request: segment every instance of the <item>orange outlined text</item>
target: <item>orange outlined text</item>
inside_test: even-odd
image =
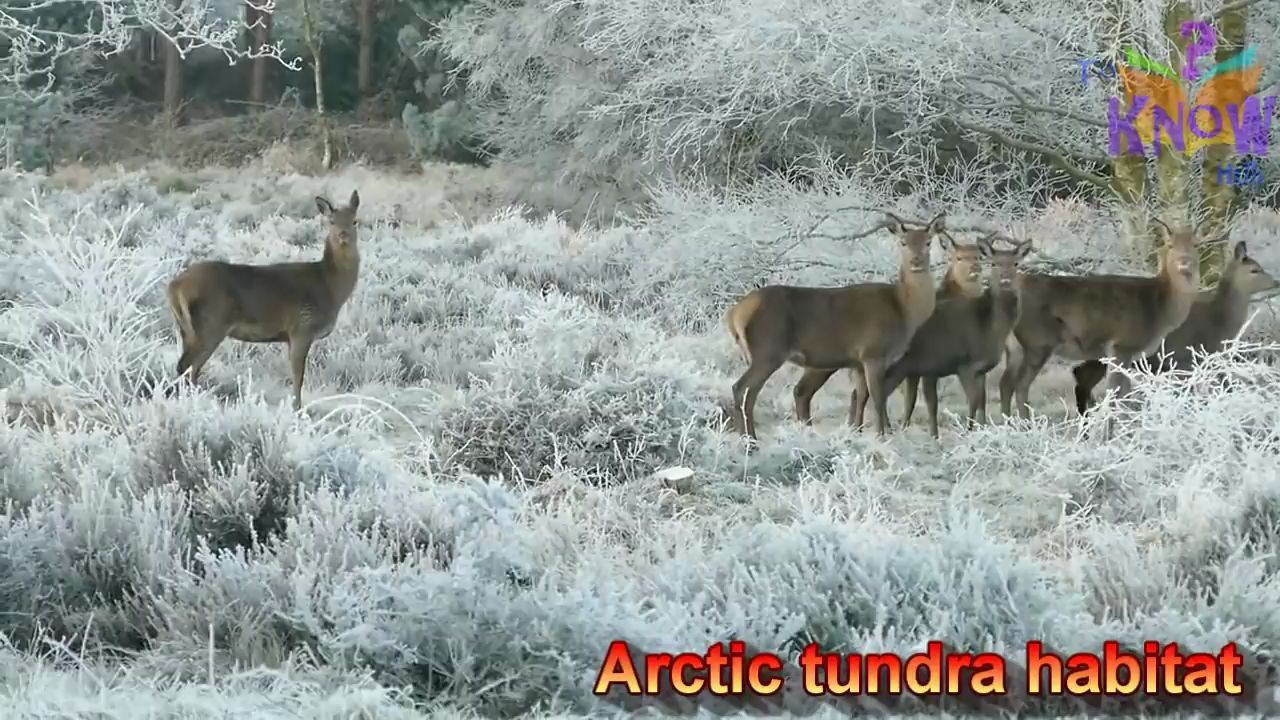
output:
[[[1243,694],[1237,675],[1243,661],[1234,643],[1228,643],[1217,653],[1181,653],[1176,643],[1145,642],[1141,655],[1121,650],[1117,641],[1104,641],[1101,653],[1078,653],[1064,657],[1045,650],[1041,641],[1029,642],[1018,671],[1025,670],[1025,692],[1030,695],[1130,695],[1162,693],[1176,695]],[[810,696],[868,694],[952,695],[957,694],[1006,695],[1007,660],[999,654],[945,652],[942,643],[930,640],[924,652],[903,656],[891,653],[843,654],[822,652],[815,643],[805,647],[798,658],[799,678],[794,678]],[[770,652],[746,653],[743,641],[712,644],[705,652],[659,653],[634,653],[625,641],[611,641],[597,675],[592,692],[602,696],[617,687],[632,696],[656,695],[668,688],[681,695],[772,695],[782,690],[787,662]]]
[[[1154,641],[1144,642],[1142,656],[1120,650],[1117,641],[1104,641],[1101,657],[1092,653],[1076,653],[1065,658],[1045,651],[1040,641],[1030,641],[1027,647],[1027,693],[1032,694],[1090,694],[1123,695],[1167,693],[1171,695],[1242,694],[1243,690],[1235,675],[1243,661],[1234,643],[1228,643],[1217,654],[1201,653],[1182,654],[1175,642],[1164,646]]]
[[[712,644],[704,654],[688,652],[674,655],[667,653],[651,653],[642,656],[641,667],[637,668],[626,641],[616,640],[611,642],[592,691],[599,696],[606,693],[614,683],[624,684],[629,695],[656,694],[662,690],[661,672],[670,672],[670,686],[680,695],[695,695],[705,691],[717,695],[741,695],[747,690],[755,694],[770,695],[781,689],[782,681],[779,675],[783,667],[782,660],[770,653],[761,653],[747,658],[742,641],[730,641],[727,653],[723,643]]]

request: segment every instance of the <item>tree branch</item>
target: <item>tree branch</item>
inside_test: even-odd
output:
[[[1218,11],[1217,16],[1219,17],[1226,14],[1239,11],[1245,9],[1254,4],[1258,0],[1235,0],[1235,1],[1227,3]]]
[[[1107,123],[1097,118],[1056,106],[1043,105],[1035,103],[1026,95],[1026,91],[1003,79],[987,76],[965,76],[965,78],[974,82],[993,85],[1002,89],[1014,99],[1014,104],[1005,103],[1003,107],[1020,108],[1028,112],[1053,115],[1057,117],[1068,118],[1089,125],[1100,127],[1106,127]]]
[[[949,118],[949,121],[965,129],[982,134],[1003,145],[1042,155],[1065,173],[1080,181],[1089,183],[1103,189],[1108,189],[1111,185],[1106,177],[1087,171],[1077,165],[1061,151],[1043,144],[1019,139],[1002,132],[962,118]]]

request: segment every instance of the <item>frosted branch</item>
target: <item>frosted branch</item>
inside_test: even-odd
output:
[[[94,57],[109,57],[128,48],[137,31],[151,31],[176,46],[183,57],[197,49],[210,48],[221,52],[231,65],[240,59],[264,57],[277,60],[293,71],[300,68],[299,58],[285,59],[280,42],[248,49],[238,48],[238,39],[247,26],[241,17],[244,13],[232,10],[226,18],[212,0],[183,0],[175,6],[165,0],[21,0],[0,6],[0,98],[23,97],[34,100],[49,92],[57,82],[58,64],[69,59],[85,60]],[[275,0],[240,0],[238,4],[246,5],[262,13],[272,13],[275,8]],[[47,27],[50,12],[72,20],[58,27]]]

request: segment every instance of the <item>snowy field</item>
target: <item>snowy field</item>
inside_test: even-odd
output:
[[[793,656],[809,641],[834,651],[916,651],[935,638],[966,649],[1016,653],[1035,638],[1066,652],[1153,639],[1212,652],[1231,640],[1256,657],[1280,653],[1280,377],[1280,322],[1262,302],[1239,356],[1219,356],[1191,377],[1135,378],[1148,406],[1107,443],[1096,432],[1110,405],[1085,421],[1074,416],[1067,366],[1054,362],[1031,389],[1040,413],[1027,423],[1001,419],[994,372],[988,379],[991,424],[967,433],[948,415],[939,442],[925,432],[922,400],[913,427],[882,440],[843,425],[850,389],[842,373],[817,395],[813,429],[791,419],[791,366],[767,384],[756,412],[763,446],[751,456],[722,422],[731,384],[744,368],[719,319],[732,300],[760,281],[831,285],[890,277],[895,259],[887,231],[853,242],[838,239],[873,224],[875,213],[833,209],[868,202],[854,187],[823,195],[772,194],[772,206],[709,193],[663,191],[649,214],[610,228],[573,229],[556,219],[470,201],[487,178],[430,165],[423,176],[400,177],[354,167],[323,179],[213,170],[188,175],[142,172],[70,179],[0,173],[0,443],[0,669],[5,717],[377,718],[606,712],[589,690],[610,639],[678,653],[732,637]],[[360,190],[362,277],[334,332],[311,352],[301,417],[291,413],[284,347],[225,342],[208,364],[199,392],[152,399],[150,387],[173,374],[179,348],[162,293],[167,277],[195,258],[261,262],[319,258],[324,227],[312,197],[342,200]],[[997,226],[1036,241],[1033,267],[1140,272],[1116,242],[1115,223],[1095,209],[1069,203],[1004,218],[906,199],[891,209],[918,220],[946,209],[954,226]],[[1280,214],[1245,212],[1233,233],[1270,272],[1280,275]],[[958,382],[945,380],[944,410],[962,411]]]

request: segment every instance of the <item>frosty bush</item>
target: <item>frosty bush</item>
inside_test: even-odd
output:
[[[813,194],[777,185],[769,197],[661,187],[652,213],[630,225],[595,231],[514,209],[473,221],[454,217],[422,179],[395,179],[354,167],[327,179],[203,173],[194,192],[170,191],[144,172],[103,178],[78,191],[34,175],[0,174],[0,244],[12,263],[0,269],[0,405],[0,597],[6,691],[19,708],[106,708],[131,691],[139,708],[165,702],[192,716],[308,706],[308,713],[516,715],[535,707],[562,714],[604,710],[589,688],[610,639],[658,650],[690,650],[732,637],[787,654],[813,640],[838,651],[915,651],[934,638],[973,650],[1011,651],[1036,638],[1068,651],[1155,638],[1213,652],[1229,639],[1264,659],[1276,653],[1277,445],[1277,340],[1265,304],[1246,334],[1253,340],[1185,375],[1133,376],[1143,411],[1128,414],[1107,400],[1083,421],[1067,411],[1069,373],[1054,365],[1033,390],[1039,416],[959,433],[957,393],[944,381],[942,443],[911,427],[883,440],[843,427],[849,385],[840,377],[817,400],[814,428],[791,420],[792,367],[766,388],[758,407],[764,444],[754,455],[722,427],[720,408],[742,366],[718,320],[732,297],[761,282],[828,284],[887,277],[894,259],[884,232],[860,237],[886,208],[916,218],[947,210],[957,233],[997,227],[1037,241],[1039,268],[1137,270],[1107,212],[1070,200],[1038,210],[963,202],[938,186],[904,198],[846,175]],[[292,414],[281,349],[227,342],[211,360],[201,387],[172,397],[156,391],[172,375],[178,347],[158,290],[172,271],[196,257],[262,262],[319,257],[321,221],[308,208],[314,194],[344,195],[356,185],[365,199],[361,281],[332,334],[312,351],[306,413]],[[1280,216],[1258,208],[1242,215],[1235,233],[1267,269],[1280,271],[1271,239]],[[109,676],[94,696],[72,663]],[[1096,424],[1114,418],[1122,440],[1102,442]]]

